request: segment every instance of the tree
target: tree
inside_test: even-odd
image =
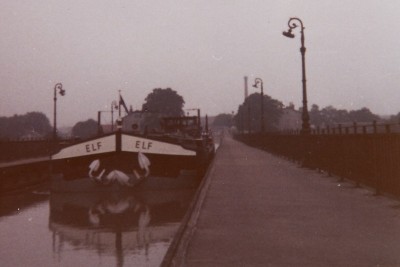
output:
[[[320,126],[324,123],[324,118],[322,115],[318,105],[314,104],[313,104],[309,112],[310,119],[310,123],[313,125]]]
[[[391,123],[396,124],[394,123],[399,123],[400,125],[400,112],[399,112],[395,115],[391,115],[388,121]]]
[[[212,124],[214,126],[223,126],[230,127],[232,126],[232,122],[233,118],[231,114],[218,114],[215,118]]]
[[[375,120],[379,120],[379,116],[376,115],[371,112],[368,108],[364,107],[359,110],[351,111],[349,113],[350,120],[356,122],[371,122]]]
[[[30,112],[25,115],[24,120],[24,124],[26,125],[34,131],[40,134],[45,135],[49,134],[52,130],[52,127],[49,120],[43,113],[37,112]]]
[[[159,88],[155,88],[145,99],[145,104],[143,105],[143,109],[150,112],[162,114],[164,116],[181,116],[184,114],[183,110],[184,102],[185,104],[183,97],[181,96],[175,91],[170,88],[163,89]]]
[[[330,126],[334,126],[338,124],[351,124],[355,122],[371,122],[375,120],[379,120],[379,116],[373,113],[367,108],[362,108],[358,110],[353,110],[349,111],[342,109],[337,109],[332,106],[328,106],[320,110],[318,106],[314,104],[309,112],[311,124],[318,127],[322,127],[330,125]]]
[[[254,132],[261,132],[261,100],[260,102],[261,94],[259,93],[254,93],[247,97],[242,105],[239,106],[238,112],[235,117],[235,122],[238,130],[242,131],[246,130]],[[264,123],[265,131],[275,131],[279,128],[277,127],[280,118],[283,112],[283,105],[280,101],[273,99],[268,95],[264,95],[263,101],[264,111]]]
[[[96,136],[97,134],[98,128],[98,124],[95,120],[91,119],[87,119],[89,120],[83,122],[79,122],[74,125],[72,129],[72,134],[74,137],[78,137],[84,139],[85,139]]]
[[[29,112],[23,115],[15,115],[12,117],[0,117],[0,137],[5,138],[19,138],[28,136],[31,137],[46,137],[51,133],[52,129],[49,119],[43,113],[39,112]]]

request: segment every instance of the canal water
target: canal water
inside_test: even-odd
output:
[[[27,266],[159,266],[177,231],[195,193],[195,189],[166,190],[135,192],[89,192],[73,193],[51,192],[49,184],[42,184],[38,186],[22,192],[3,194],[0,198],[0,266],[6,267]]]

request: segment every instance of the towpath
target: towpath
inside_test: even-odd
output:
[[[187,223],[175,245],[164,260],[165,266],[317,266],[400,266],[400,201],[384,196],[375,196],[373,191],[363,188],[354,187],[350,182],[339,182],[338,177],[330,177],[312,170],[302,168],[293,163],[233,140],[227,136],[220,147],[202,187]]]

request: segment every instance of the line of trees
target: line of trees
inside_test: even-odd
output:
[[[40,112],[29,112],[23,115],[15,115],[11,117],[0,117],[0,139],[35,138],[47,138],[51,137],[52,127],[49,120],[46,115]],[[348,111],[344,109],[337,109],[332,106],[328,106],[322,109],[317,105],[313,104],[309,110],[310,120],[310,124],[315,127],[333,126],[339,124],[349,124],[355,122],[360,123],[369,123],[375,121],[385,121],[366,107],[357,110]],[[225,126],[227,127],[236,126],[239,131],[245,131],[249,129],[254,132],[260,131],[261,127],[261,93],[253,93],[239,106],[236,115],[230,114],[218,114],[214,119],[212,126]],[[175,91],[170,88],[155,88],[146,97],[142,106],[142,111],[167,116],[184,116],[183,108],[185,103],[184,99]],[[278,126],[285,109],[291,109],[301,115],[301,108],[297,111],[292,104],[286,107],[278,100],[274,99],[265,94],[263,99],[264,113],[264,125],[265,131],[274,131],[279,130]],[[75,123],[72,129],[72,136],[83,138],[87,138],[95,136],[98,131],[98,126],[96,121],[92,119]],[[396,123],[400,123],[400,112],[388,118],[385,122]]]
[[[238,107],[238,111],[235,115],[223,113],[216,116],[213,121],[212,126],[222,126],[229,127],[236,126],[239,131],[245,131],[251,129],[252,133],[261,131],[261,93],[253,93],[247,97],[243,103]],[[349,124],[355,122],[361,122],[370,123],[375,120],[382,121],[379,116],[371,112],[368,108],[364,108],[348,111],[344,109],[337,109],[331,106],[320,109],[319,106],[314,104],[309,111],[310,119],[310,124],[315,127],[333,126],[339,124]],[[152,92],[148,94],[142,107],[143,111],[156,114],[163,114],[167,116],[181,116],[184,114],[183,109],[185,102],[182,96],[170,88],[163,89],[161,88],[155,88]],[[264,109],[264,127],[266,132],[279,130],[279,123],[285,109],[291,109],[298,113],[300,119],[302,108],[296,110],[291,103],[287,108],[278,100],[274,99],[267,95],[264,95],[263,103]],[[75,129],[73,132],[73,136],[87,137],[86,132],[93,136],[98,132],[94,120],[89,120],[85,122],[80,122],[80,125],[75,125],[74,128],[79,128],[86,133],[82,133]],[[392,116],[391,121],[399,121],[400,117],[400,113],[395,116]],[[154,120],[158,119],[157,115]]]
[[[15,115],[11,117],[0,117],[0,139],[18,139],[25,138],[29,139],[36,138],[47,138],[51,136],[52,128],[49,120],[46,115],[40,112],[29,112],[23,115]]]
[[[365,107],[358,110],[354,110],[348,111],[344,109],[337,109],[332,106],[328,106],[322,109],[318,108],[320,106],[313,104],[309,112],[310,118],[310,122],[313,126],[318,127],[333,126],[339,124],[349,124],[354,122],[359,123],[370,123],[373,121],[378,121],[383,120],[377,115],[372,113],[369,109]]]
[[[314,104],[309,111],[310,123],[312,127],[317,127],[336,126],[339,124],[365,123],[371,123],[375,121],[379,122],[400,123],[400,111],[397,115],[393,115],[388,119],[382,119],[379,115],[375,114],[365,107],[357,110],[352,110],[338,109],[332,106],[328,106],[320,109],[318,105]],[[233,116],[229,114],[220,114],[216,116],[212,126],[222,126],[231,127],[233,124],[241,132],[246,131],[259,132],[261,128],[261,94],[255,93],[245,99],[243,103],[239,105],[237,114]],[[301,118],[302,108],[295,110],[293,103],[286,107],[278,100],[272,99],[269,95],[264,95],[263,103],[264,107],[264,127],[266,132],[276,131],[279,130],[279,122],[284,113],[288,114],[287,110],[292,110],[291,114],[297,114],[300,127],[301,123]]]

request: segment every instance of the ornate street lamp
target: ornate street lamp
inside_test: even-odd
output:
[[[281,33],[285,36],[289,38],[294,38],[295,36],[292,32],[292,30],[300,26],[296,24],[296,20],[300,24],[301,42],[301,46],[300,50],[302,58],[302,74],[303,98],[302,121],[302,128],[301,133],[305,134],[309,134],[310,133],[309,112],[308,114],[307,99],[306,80],[305,59],[305,55],[306,49],[304,45],[304,29],[305,29],[302,22],[299,18],[295,17],[289,19],[288,24],[289,28],[288,31]]]
[[[54,88],[54,116],[53,133],[53,140],[56,141],[57,139],[57,132],[56,111],[57,94],[57,90],[59,90],[59,94],[62,96],[66,95],[65,94],[65,90],[62,88],[62,84],[61,83],[57,83]]]
[[[264,130],[264,99],[263,86],[263,82],[261,78],[256,78],[253,86],[254,88],[258,88],[259,83],[260,84],[261,92],[261,131],[263,134]]]

